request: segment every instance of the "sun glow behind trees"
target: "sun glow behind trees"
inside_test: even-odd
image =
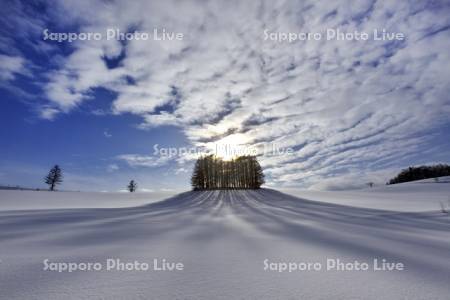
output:
[[[264,175],[262,169],[255,156],[240,156],[229,160],[225,160],[219,157],[212,155],[198,158],[195,165],[191,180],[191,183],[194,190],[228,189],[258,189],[264,182]]]

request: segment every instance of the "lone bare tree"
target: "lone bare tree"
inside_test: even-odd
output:
[[[62,183],[63,181],[63,177],[61,168],[57,165],[55,165],[49,172],[47,176],[45,178],[45,183],[49,185],[50,187],[50,191],[54,191],[56,186],[57,185]]]
[[[127,187],[128,191],[131,192],[135,192],[137,189],[137,183],[133,180],[132,179]]]

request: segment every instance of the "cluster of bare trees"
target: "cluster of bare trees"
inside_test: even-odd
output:
[[[229,161],[225,161],[213,155],[209,155],[198,159],[195,165],[191,180],[191,183],[194,190],[225,189],[258,189],[264,182],[264,175],[262,169],[255,156],[241,156]]]

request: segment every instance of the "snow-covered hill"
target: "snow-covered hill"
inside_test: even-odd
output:
[[[160,202],[134,208],[28,210],[0,211],[0,298],[5,299],[434,299],[447,299],[450,291],[450,216],[435,209],[421,212],[404,212],[357,207],[301,199],[274,190],[265,189],[254,191],[226,191],[186,192]],[[101,270],[65,272],[43,270],[47,263],[79,263],[100,262]],[[149,271],[130,271],[106,270],[108,258],[114,261],[147,263],[151,266]],[[327,261],[331,262],[367,263],[370,269],[365,271],[326,269]],[[160,264],[164,261],[183,263],[183,271],[153,271],[154,258]],[[404,265],[404,270],[387,271],[373,270],[374,260]],[[322,266],[320,270],[279,272],[285,265],[279,263],[291,263],[291,268],[304,266],[309,263]],[[391,194],[402,200],[404,191]]]

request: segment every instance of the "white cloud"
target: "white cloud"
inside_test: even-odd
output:
[[[49,120],[53,120],[55,116],[59,113],[59,110],[52,107],[43,107],[40,111],[40,117],[43,119]]]
[[[159,167],[165,165],[170,162],[172,158],[165,156],[158,157],[154,156],[149,156],[134,154],[125,154],[117,156],[117,159],[121,160],[127,163],[129,166],[134,167]]]
[[[175,174],[178,174],[176,175],[183,173],[188,173],[189,171],[189,170],[183,167],[179,167],[181,168],[176,169]]]
[[[25,59],[19,56],[11,56],[0,54],[0,80],[9,81],[15,79],[16,75],[19,74],[26,74],[28,73],[25,67]]]
[[[112,134],[107,131],[109,130],[105,130],[103,133],[106,138],[111,138],[112,136]]]
[[[42,114],[53,118],[56,110],[67,112],[84,101],[92,101],[92,90],[101,86],[118,94],[111,107],[115,114],[132,113],[142,117],[141,129],[168,125],[178,126],[194,146],[203,146],[212,141],[225,142],[228,136],[240,134],[246,143],[260,148],[271,142],[296,149],[294,156],[266,155],[260,158],[270,179],[279,184],[305,183],[310,185],[327,181],[327,176],[344,175],[360,170],[359,177],[370,177],[370,173],[411,157],[427,148],[427,132],[450,120],[450,53],[449,8],[402,1],[362,1],[349,6],[347,1],[273,1],[260,3],[243,1],[210,2],[146,1],[91,2],[65,1],[58,5],[64,24],[82,24],[80,31],[103,32],[112,25],[123,31],[138,24],[138,30],[151,32],[156,27],[185,33],[184,41],[133,41],[123,44],[116,41],[76,42],[72,54],[65,58],[60,69],[51,73],[45,91],[53,106]],[[404,33],[407,38],[405,42],[375,41],[307,41],[288,44],[263,40],[263,31],[319,32],[338,27],[343,31],[371,31],[384,28]],[[156,167],[168,163],[167,159],[128,154],[117,157],[132,166]],[[125,56],[115,68],[108,69],[104,59],[117,59],[123,52]],[[20,69],[21,62],[17,61],[2,76],[7,78]]]
[[[114,172],[120,169],[118,165],[116,164],[109,164],[107,167],[107,171],[110,172]]]

